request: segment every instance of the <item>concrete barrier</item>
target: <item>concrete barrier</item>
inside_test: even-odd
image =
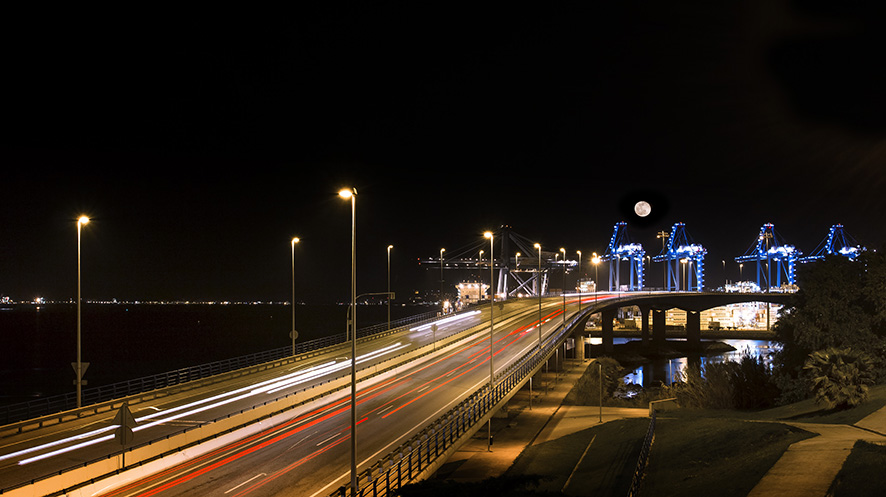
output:
[[[670,398],[668,399],[662,399],[649,402],[649,416],[651,417],[654,411],[661,411],[679,409],[680,407],[678,403],[676,398]]]

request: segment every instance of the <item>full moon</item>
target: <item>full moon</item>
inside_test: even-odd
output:
[[[651,206],[648,202],[644,201],[640,201],[635,204],[634,208],[634,212],[640,217],[644,217],[648,216],[651,212]]]

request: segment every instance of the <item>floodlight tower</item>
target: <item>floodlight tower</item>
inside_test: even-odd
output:
[[[855,260],[862,251],[866,250],[865,247],[860,246],[856,240],[847,233],[846,233],[842,224],[832,225],[827,236],[816,248],[810,256],[799,258],[799,262],[804,263],[822,260],[827,256],[837,254],[846,257],[850,260]]]
[[[609,245],[601,260],[610,260],[609,291],[621,288],[620,273],[620,261],[628,261],[630,269],[630,280],[629,291],[642,290],[644,273],[643,260],[645,252],[641,244],[631,243],[628,236],[625,222],[620,222],[615,225]]]
[[[787,283],[791,285],[795,284],[795,268],[801,252],[792,245],[785,244],[775,231],[772,222],[763,225],[757,238],[751,245],[744,255],[735,258],[735,262],[742,263],[756,260],[757,272],[757,284],[761,289],[765,288],[761,283],[765,283],[767,289],[772,287],[772,272],[775,268],[776,276],[776,287],[781,287],[783,275]]]
[[[679,222],[674,224],[667,241],[661,253],[653,258],[653,262],[665,262],[667,269],[665,289],[668,291],[677,290],[701,291],[704,286],[704,260],[707,250],[701,245],[693,243],[685,228],[685,223]],[[679,263],[684,260],[689,266],[688,276],[685,286],[681,283]]]

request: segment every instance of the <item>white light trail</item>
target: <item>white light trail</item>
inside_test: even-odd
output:
[[[435,324],[439,326],[443,324],[446,324],[468,318],[480,313],[482,311],[473,311],[458,315],[449,317],[411,329],[408,331],[421,331],[429,329]]]
[[[329,362],[283,376],[260,382],[252,385],[180,406],[136,418],[137,422],[147,421],[164,415],[164,417],[146,424],[141,424],[133,428],[134,432],[149,428],[260,394],[271,394],[283,389],[294,386],[349,367],[350,361]],[[93,438],[108,431],[117,429],[116,424],[7,454],[0,455],[0,461],[10,459],[81,440],[85,441],[19,461],[17,465],[24,465],[106,441],[111,440],[115,437],[111,434]],[[357,357],[357,365],[409,346],[399,342]],[[168,415],[175,412],[179,413],[172,416]]]

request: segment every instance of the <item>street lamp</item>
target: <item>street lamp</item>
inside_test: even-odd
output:
[[[562,280],[561,286],[562,290],[561,290],[563,306],[563,323],[565,324],[566,311],[565,308],[566,303],[565,294],[565,288],[566,254],[565,248],[560,247],[560,251],[563,255]]]
[[[390,281],[390,256],[393,245],[389,245],[387,248],[387,281],[388,301],[387,312],[388,330],[392,329],[391,328],[391,321],[390,310],[391,306]]]
[[[81,394],[83,381],[82,378],[89,363],[83,363],[81,359],[81,305],[82,301],[81,296],[81,230],[82,226],[88,224],[89,220],[88,216],[82,215],[77,219],[77,326],[76,375],[76,402],[78,408],[82,407],[82,398]]]
[[[292,355],[296,355],[296,347],[295,342],[298,336],[296,329],[296,291],[295,268],[295,245],[301,241],[298,237],[293,237],[291,241],[292,267],[292,330],[290,334],[292,342]]]
[[[582,294],[581,287],[581,264],[582,254],[581,250],[577,250],[578,260],[578,291],[579,295],[578,299],[579,303],[579,313],[581,310],[581,292]]]
[[[597,300],[598,266],[601,261],[601,259],[596,252],[593,252],[591,261],[595,267],[595,304]]]
[[[339,195],[344,199],[351,201],[352,227],[351,254],[351,359],[351,458],[350,464],[351,482],[351,495],[357,495],[356,441],[356,234],[355,201],[357,193],[355,188],[339,190]]]
[[[665,249],[666,241],[670,235],[670,233],[666,231],[659,231],[655,237],[662,239],[662,254],[665,254]],[[669,266],[670,262],[666,262],[663,266],[663,290],[669,288],[669,283],[667,280],[666,271],[666,266]]]
[[[680,267],[683,271],[683,289],[684,293],[687,289],[686,278],[686,263],[690,260],[688,259],[680,259]]]
[[[489,358],[490,366],[489,389],[490,401],[493,392],[494,374],[494,368],[493,361],[494,357],[493,350],[494,312],[495,289],[494,282],[494,238],[492,232],[488,231],[484,233],[484,237],[490,239],[490,287],[491,291],[490,312],[490,345]],[[488,423],[488,446],[487,450],[491,451],[492,438],[491,429],[491,416]]]
[[[441,310],[443,305],[443,287],[444,283],[443,272],[443,253],[445,252],[446,248],[441,248],[440,251],[440,298]]]

